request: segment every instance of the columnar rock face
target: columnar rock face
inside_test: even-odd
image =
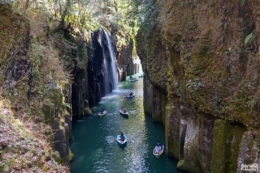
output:
[[[104,74],[102,73],[103,63],[103,52],[101,44],[97,41],[100,40],[100,41],[105,39],[103,38],[105,38],[103,33],[100,29],[100,31],[96,32],[92,35],[92,48],[93,52],[92,56],[89,57],[89,62],[87,67],[88,69],[89,89],[90,99],[89,99],[91,102],[91,106],[97,103],[101,98],[104,94],[103,78]]]
[[[118,77],[119,81],[123,81],[126,80],[126,76],[129,75],[131,75],[135,73],[133,61],[132,56],[133,48],[133,44],[132,40],[130,40],[128,45],[127,46],[123,46],[119,51],[118,49]]]
[[[68,164],[70,160],[69,155],[69,140],[71,137],[71,133],[72,123],[71,125],[72,117],[72,113],[71,109],[69,105],[71,105],[71,88],[69,85],[66,89],[66,91],[62,92],[61,89],[56,86],[50,86],[48,89],[50,94],[50,98],[51,104],[45,105],[44,106],[42,110],[44,114],[46,123],[48,123],[52,128],[54,136],[53,137],[54,148],[58,151],[61,158],[62,162]],[[66,100],[64,96],[68,96]],[[63,102],[66,101],[66,103]]]
[[[4,120],[11,120],[7,122],[15,128],[16,119],[20,126],[18,132],[12,132],[12,126],[8,125],[14,139],[19,137],[19,141],[11,141],[15,143],[7,143],[12,149],[18,149],[13,156],[11,151],[4,152],[1,150],[0,152],[7,156],[8,154],[12,157],[4,161],[0,155],[2,162],[8,169],[0,166],[0,172],[20,172],[25,171],[30,172],[33,170],[37,172],[56,172],[52,170],[48,166],[44,165],[47,160],[54,167],[59,167],[57,163],[64,163],[64,165],[69,164],[69,143],[72,113],[71,108],[71,94],[72,90],[66,75],[69,74],[63,68],[63,64],[58,58],[58,53],[59,41],[58,37],[48,35],[46,27],[48,19],[43,16],[38,16],[35,12],[33,20],[19,14],[15,13],[11,5],[7,3],[0,3],[0,29],[1,27],[0,38],[1,42],[0,47],[1,50],[0,55],[1,59],[0,68],[1,78],[0,76],[1,90],[1,115],[3,115],[2,110],[5,107],[3,103],[8,101],[12,110],[13,114],[9,114],[8,118],[1,116],[1,122],[7,125]],[[32,139],[37,142],[34,148],[28,139]],[[24,153],[21,145],[24,139],[24,146],[28,147]],[[26,160],[25,155],[30,155],[30,160]],[[18,152],[21,157],[19,159],[15,156]],[[37,166],[29,162],[33,160]],[[0,137],[3,138],[8,141],[8,137]],[[23,161],[27,166],[22,166]],[[10,160],[17,160],[11,163]],[[1,131],[1,134],[5,133],[5,131]],[[27,133],[20,133],[22,131]]]
[[[73,66],[74,70],[72,72],[74,76],[72,88],[73,92],[72,93],[73,113],[75,118],[77,118],[86,115],[91,115],[92,113],[90,109],[93,105],[97,104],[106,93],[112,92],[112,87],[110,79],[107,84],[105,82],[105,78],[108,78],[104,71],[105,66],[104,61],[104,57],[110,62],[110,55],[106,38],[103,30],[98,30],[91,35],[91,38],[89,43],[86,42],[83,44],[74,39],[74,41],[78,48],[74,51],[75,57],[73,60]],[[112,43],[113,49],[114,47],[115,43]],[[108,69],[109,72],[113,69]]]
[[[102,97],[109,93],[113,91],[112,82],[112,78],[111,74],[104,74],[106,73],[104,69],[109,67],[108,71],[112,71],[111,67],[107,64],[104,63],[104,58],[106,58],[108,63],[112,63],[108,46],[109,44],[106,38],[105,33],[102,29],[93,33],[91,39],[91,46],[92,52],[89,57],[88,68],[87,66],[88,70],[89,90],[89,98],[90,106],[92,106],[96,104],[100,101]],[[114,44],[111,43],[113,51],[115,49]],[[105,78],[109,78],[109,81],[105,82]]]
[[[179,159],[178,168],[192,173],[201,172],[241,172],[242,163],[249,165],[256,163],[260,169],[259,141],[260,126],[259,111],[260,102],[259,83],[259,67],[260,63],[259,56],[260,51],[259,30],[260,17],[258,13],[260,1],[217,1],[213,0],[207,1],[183,1],[179,0],[173,1],[158,1],[154,5],[156,10],[139,30],[137,37],[137,50],[142,62],[143,70],[145,74],[144,83],[144,108],[146,113],[152,115],[154,122],[164,122],[167,151],[168,155]]]

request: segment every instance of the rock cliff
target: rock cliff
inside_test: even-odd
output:
[[[253,1],[218,0],[200,1],[194,0],[184,1],[178,0],[172,1],[168,0],[164,1],[157,0],[154,4],[154,9],[153,13],[139,30],[137,37],[137,51],[142,63],[145,75],[144,82],[144,105],[146,113],[152,115],[154,122],[162,122],[165,126],[166,145],[168,155],[179,159],[178,168],[192,173],[201,172],[241,172],[241,164],[257,164],[260,168],[259,144],[260,140],[259,101],[259,56],[260,50],[259,31],[259,0]]]
[[[33,16],[30,21],[25,17],[14,12],[9,4],[0,4],[0,36],[1,44],[0,61],[1,85],[0,90],[1,94],[0,99],[0,125],[1,129],[0,134],[0,172],[32,172],[33,170],[37,172],[66,172],[70,171],[67,167],[60,164],[68,164],[70,159],[69,143],[71,124],[71,89],[68,77],[69,73],[63,68],[63,64],[58,60],[58,50],[52,46],[53,37],[46,37],[47,29],[46,24],[48,20],[47,16],[42,14],[41,18],[32,11],[28,10],[27,14]]]
[[[60,3],[52,2],[44,3],[36,1],[32,2],[26,1],[13,1],[5,0],[0,2],[0,94],[0,130],[0,145],[0,172],[18,172],[23,171],[30,172],[34,170],[38,172],[69,172],[68,168],[61,165],[67,165],[72,158],[72,154],[69,149],[69,140],[71,136],[71,121],[93,113],[90,108],[99,102],[102,97],[112,91],[115,85],[112,81],[112,69],[107,64],[116,64],[116,72],[120,81],[125,80],[126,76],[138,72],[138,67],[132,58],[134,44],[127,30],[123,30],[122,26],[103,23],[98,23],[96,18],[87,20],[85,14],[91,14],[93,6],[89,13],[85,13],[75,18],[73,10],[79,10],[78,6],[74,9],[75,2],[71,3],[68,1]],[[105,30],[111,30],[109,37]],[[22,155],[16,155],[21,148]],[[88,3],[84,3],[84,7],[89,7]],[[97,26],[104,29],[98,29],[92,26]],[[110,50],[114,52],[113,58]],[[16,134],[10,139],[11,134]]]

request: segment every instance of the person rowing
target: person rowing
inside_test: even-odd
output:
[[[126,113],[126,109],[123,107],[122,106],[121,111],[124,113]]]
[[[157,153],[157,154],[161,152],[162,148],[162,144],[159,142],[158,142],[155,148],[155,153]]]
[[[125,139],[125,137],[123,133],[124,132],[121,132],[120,139],[122,141],[126,140]]]

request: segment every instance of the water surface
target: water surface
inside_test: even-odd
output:
[[[119,82],[119,89],[113,91],[113,93],[107,95],[92,109],[93,113],[93,116],[83,118],[73,122],[72,133],[72,139],[70,143],[70,147],[75,156],[70,165],[71,169],[71,173],[177,173],[176,169],[177,161],[171,158],[167,158],[165,153],[159,158],[155,158],[152,153],[152,151],[157,142],[160,141],[165,145],[164,128],[161,124],[153,123],[151,117],[144,115],[143,106],[143,82],[141,77],[138,82]],[[128,140],[126,145],[122,147],[116,141],[116,137],[121,131],[126,135]],[[123,105],[129,113],[129,118],[125,117],[119,114],[119,110]],[[97,115],[101,108],[105,108],[108,112],[108,114],[101,118]],[[136,97],[132,99],[128,99],[124,96],[131,91],[135,91]]]

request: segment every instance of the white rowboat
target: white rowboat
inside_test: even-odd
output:
[[[157,153],[155,152],[156,150],[156,146],[153,150],[153,155],[158,158],[159,157],[163,154],[164,150],[164,145],[162,145],[162,149]]]
[[[120,108],[120,114],[123,115],[128,116],[128,112],[126,112],[124,113]]]
[[[126,138],[122,141],[120,136],[122,135],[117,135],[117,142],[122,145],[123,145],[127,142],[127,138],[124,134],[124,138]]]
[[[130,82],[135,82],[139,80],[135,78],[134,78],[133,79],[129,79]]]
[[[133,98],[134,96],[135,98],[135,93],[133,93],[130,97],[130,95],[129,93],[126,97],[129,99]]]
[[[104,117],[107,113],[106,109],[105,111],[102,112],[104,113],[99,112],[98,115],[100,117]]]

